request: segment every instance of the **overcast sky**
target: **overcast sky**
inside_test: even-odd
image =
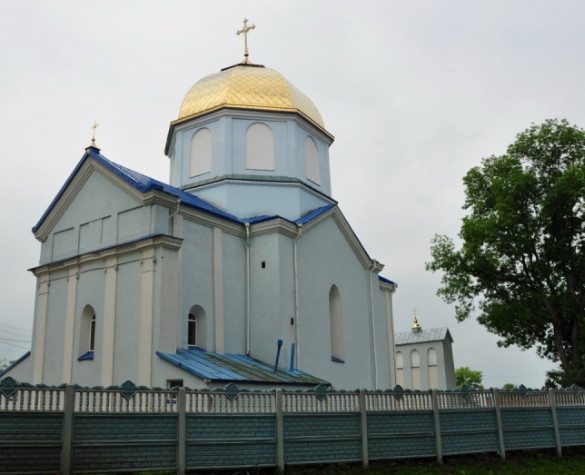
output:
[[[257,27],[249,36],[251,61],[276,69],[313,100],[336,139],[330,151],[334,198],[371,256],[386,265],[381,274],[399,283],[394,303],[395,331],[409,331],[414,307],[423,327],[448,326],[454,338],[455,365],[482,370],[486,386],[500,386],[508,382],[540,388],[551,365],[531,352],[497,348],[496,339],[474,321],[457,324],[453,309],[435,296],[441,277],[424,271],[433,234],[457,235],[463,213],[462,176],[485,157],[502,154],[519,132],[548,118],[563,118],[585,128],[585,2],[524,0],[454,1],[385,0],[205,1],[5,1],[0,1],[0,132],[2,232],[1,241],[0,357],[16,358],[28,348],[33,320],[35,281],[28,269],[38,264],[40,245],[30,232],[90,143],[92,122],[98,120],[97,142],[106,158],[167,182],[169,165],[163,150],[170,121],[176,119],[183,96],[196,80],[242,60],[242,39],[235,34],[245,16]]]

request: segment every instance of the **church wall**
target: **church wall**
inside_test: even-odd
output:
[[[265,215],[278,215],[287,219],[294,220],[311,211],[331,203],[321,196],[304,188],[298,184],[286,185],[282,183],[258,182],[252,183],[230,182],[203,189],[197,189],[198,196],[222,208],[239,217],[247,217]]]
[[[408,389],[451,389],[455,388],[455,380],[451,345],[445,341],[434,341],[422,343],[396,346],[396,351],[402,352],[404,363],[404,387]],[[429,348],[435,349],[437,356],[437,387],[431,387],[430,383],[428,353]],[[418,352],[420,363],[419,367],[413,368],[411,364],[410,354],[414,349]],[[417,387],[417,383],[415,379],[417,371],[420,376],[420,387]]]
[[[90,266],[83,266],[80,270],[78,282],[75,312],[75,320],[72,371],[72,381],[83,386],[95,386],[99,381],[101,370],[101,348],[103,340],[104,302],[104,273],[103,262],[98,262],[96,266],[95,262]],[[78,361],[78,357],[85,353],[85,349],[80,346],[81,332],[81,323],[82,313],[86,305],[90,305],[96,313],[96,349],[93,360]]]
[[[377,386],[381,389],[390,389],[392,384],[390,372],[393,366],[390,362],[391,355],[389,345],[388,325],[386,314],[386,305],[384,292],[379,289],[378,280],[378,275],[371,273],[371,277],[372,293],[375,319],[374,320],[374,329],[373,334],[375,341],[375,346],[377,365]]]
[[[246,350],[245,346],[246,332],[246,245],[245,239],[224,232],[222,236],[223,246],[222,254],[224,263],[223,274],[224,298],[224,333],[225,343],[224,352],[229,353],[237,353],[244,354]]]
[[[180,344],[181,348],[187,348],[187,335],[188,313],[193,306],[198,305],[202,307],[206,314],[207,319],[206,332],[207,350],[213,351],[213,334],[213,318],[214,314],[213,295],[213,281],[211,277],[213,268],[213,231],[211,227],[199,224],[185,218],[183,222],[183,242],[181,250],[182,256],[181,270],[180,307]]]
[[[281,300],[280,263],[280,241],[277,234],[267,234],[253,237],[251,241],[250,258],[251,334],[251,356],[269,363],[275,361],[277,345],[277,340],[281,338],[279,321],[282,310]]]
[[[295,177],[326,194],[331,196],[331,189],[328,150],[330,141],[296,116],[282,114],[224,110],[179,126],[175,129],[174,144],[171,148],[171,184],[182,188],[211,178],[234,174]],[[274,150],[274,168],[256,170],[252,167],[248,169],[246,157],[246,133],[252,124],[264,124],[270,128]],[[204,127],[211,132],[211,167],[208,171],[191,176],[190,165],[192,141],[193,136]],[[308,135],[314,139],[319,155],[319,169],[321,178],[319,182],[312,181],[307,178],[305,154],[305,140]]]
[[[159,359],[155,356],[154,351],[175,352],[180,344],[177,338],[177,335],[180,317],[180,308],[179,295],[180,281],[178,255],[178,249],[170,249],[162,247],[157,249],[156,254],[155,290],[153,333],[153,339],[152,358]]]
[[[47,322],[45,336],[45,348],[43,360],[43,384],[55,385],[62,384],[62,379],[61,370],[63,363],[63,348],[62,341],[65,330],[65,322],[67,287],[67,278],[63,277],[51,280],[49,288],[48,309]]]
[[[372,369],[370,348],[368,275],[336,225],[330,218],[311,228],[298,240],[299,252],[299,269],[300,339],[299,343],[300,369],[327,379],[340,389],[350,389],[358,387],[373,387]],[[332,285],[336,285],[340,293],[342,305],[344,346],[344,363],[331,361],[331,339],[329,295]]]
[[[443,357],[442,361],[444,362],[445,388],[450,389],[455,388],[456,386],[455,368],[454,361],[452,346],[451,341],[445,340],[442,345]]]
[[[280,337],[283,341],[283,344],[280,357],[280,366],[288,368],[290,365],[291,343],[296,342],[295,327],[295,316],[294,273],[293,238],[280,234],[278,236],[280,252],[279,257],[279,278],[281,285],[280,292],[281,310],[279,316]]]
[[[115,328],[113,380],[114,384],[120,384],[127,380],[131,380],[138,384],[137,377],[139,370],[139,352],[140,304],[140,285],[141,271],[140,254],[126,255],[126,262],[119,262],[117,270],[116,295],[116,311]]]
[[[88,178],[57,222],[41,247],[41,264],[73,256],[81,252],[85,252],[115,244],[117,235],[116,228],[118,220],[117,214],[122,210],[132,209],[138,206],[137,200],[122,190],[98,172],[93,172]],[[98,201],[95,196],[101,197]]]

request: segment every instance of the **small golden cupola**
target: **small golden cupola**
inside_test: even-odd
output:
[[[419,333],[422,331],[422,327],[418,321],[416,314],[413,316],[412,332],[415,333]]]

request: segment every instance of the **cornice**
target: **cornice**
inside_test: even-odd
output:
[[[253,224],[250,227],[250,237],[273,233],[278,233],[293,238],[297,237],[298,233],[298,226],[291,222],[281,218],[273,219]]]
[[[148,249],[153,249],[161,247],[166,249],[177,250],[181,247],[183,240],[174,236],[166,235],[156,235],[147,237],[133,241],[116,245],[103,249],[94,251],[59,261],[46,264],[30,269],[29,270],[37,277],[43,276],[58,271],[69,270],[76,267],[98,261],[102,261],[127,254]]]

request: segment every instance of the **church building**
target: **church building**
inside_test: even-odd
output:
[[[397,332],[395,336],[395,345],[396,383],[405,389],[420,390],[438,389],[443,390],[456,388],[456,381],[452,346],[453,339],[447,327],[423,329],[416,316],[410,332]]]
[[[154,388],[181,385],[193,388],[218,387],[232,382],[243,387],[311,387],[324,383],[339,389],[387,389],[396,385],[392,300],[397,284],[379,275],[384,266],[369,256],[331,195],[329,148],[334,140],[314,103],[277,71],[248,61],[247,54],[242,62],[200,79],[185,95],[177,119],[170,123],[165,150],[170,166],[170,184],[155,180],[106,158],[94,140],[32,231],[41,244],[40,262],[32,271],[37,280],[32,349],[0,375],[24,382],[50,384],[74,383],[85,386],[110,386],[129,381]]]

